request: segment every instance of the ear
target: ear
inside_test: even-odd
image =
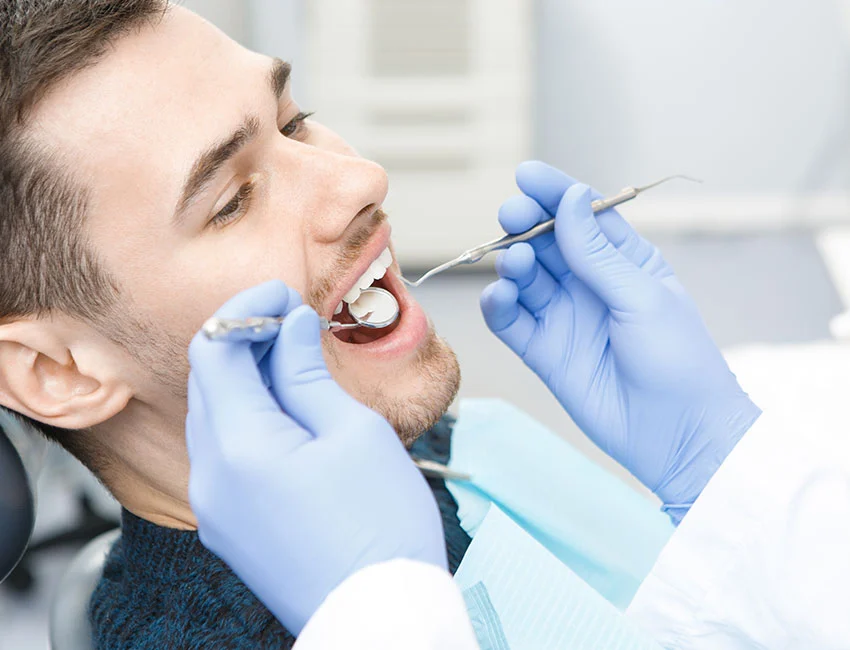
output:
[[[0,405],[43,423],[65,429],[84,429],[102,423],[122,411],[134,394],[131,387],[120,375],[107,341],[98,341],[91,330],[81,325],[74,326],[54,319],[24,320],[0,325]],[[77,363],[81,357],[85,363]]]

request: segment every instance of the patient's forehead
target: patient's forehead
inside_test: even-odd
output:
[[[247,113],[269,105],[263,94],[268,60],[239,46],[196,14],[174,6],[159,20],[119,39],[98,63],[59,84],[37,108],[31,123],[33,137],[47,144],[87,187],[93,188],[95,202],[112,209],[115,201],[132,201],[153,209],[172,209],[171,202],[194,158]]]

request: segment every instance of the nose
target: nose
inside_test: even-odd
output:
[[[314,241],[325,243],[335,242],[342,238],[346,230],[358,215],[371,214],[383,204],[388,192],[388,179],[386,171],[378,164],[358,156],[347,148],[333,151],[304,145],[300,152],[295,182],[285,183],[291,191],[295,191],[303,201],[301,213],[305,219],[304,227]]]

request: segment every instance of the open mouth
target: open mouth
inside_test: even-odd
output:
[[[386,248],[354,285],[345,295],[335,310],[333,319],[337,322],[344,324],[352,324],[358,322],[353,318],[348,306],[357,302],[362,291],[370,287],[375,287],[383,289],[391,293],[396,299],[401,310],[403,303],[399,296],[399,292],[402,288],[399,281],[389,271],[393,258],[390,249]],[[344,343],[361,345],[375,342],[388,336],[397,328],[403,316],[400,312],[398,319],[386,328],[374,329],[362,326],[356,329],[338,330],[333,332],[334,336]]]

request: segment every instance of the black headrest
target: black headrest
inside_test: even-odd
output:
[[[27,547],[35,523],[35,498],[30,480],[21,455],[5,431],[0,428],[0,583],[8,576],[20,560]]]

